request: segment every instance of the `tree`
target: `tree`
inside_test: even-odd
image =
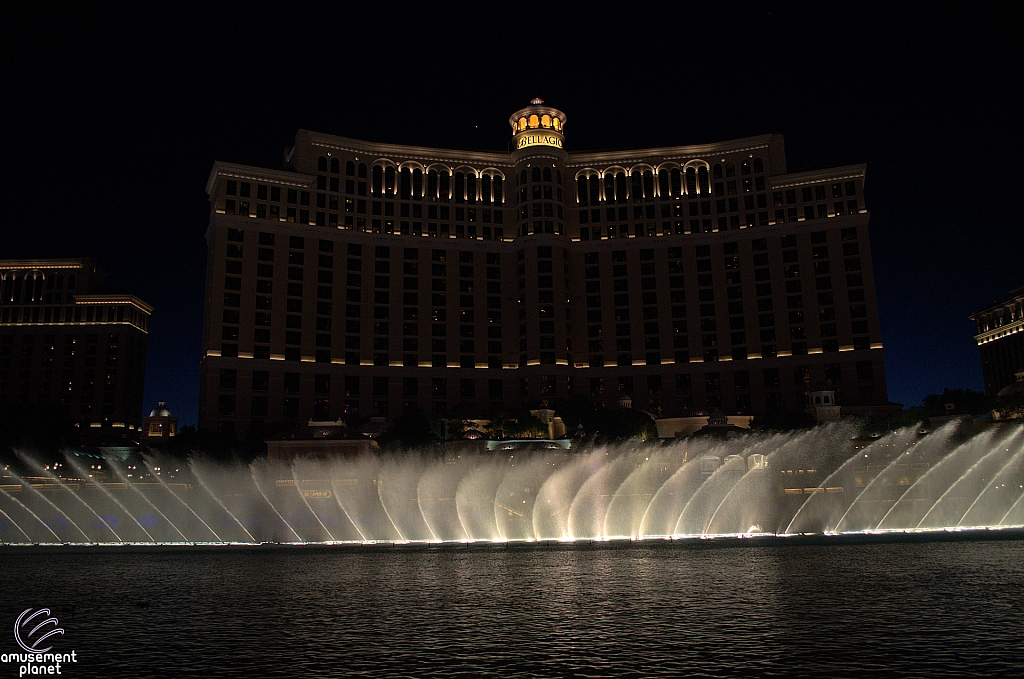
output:
[[[57,406],[43,403],[26,403],[22,404],[8,404],[0,407],[0,462],[11,464],[17,462],[15,451],[31,454],[33,458],[44,464],[61,460],[61,449],[78,446],[79,442],[79,432],[65,410]]]
[[[585,430],[595,436],[600,440],[611,442],[623,441],[635,438],[646,440],[657,437],[657,428],[652,418],[642,411],[626,408],[609,411],[604,409],[593,410],[583,421]]]
[[[503,419],[504,434],[508,437],[528,437],[547,436],[549,432],[548,427],[537,417],[533,415],[527,410],[523,410]]]
[[[189,446],[189,458],[202,457],[216,462],[225,463],[242,461],[249,462],[241,452],[241,443],[235,439],[233,434],[206,429],[199,429],[194,432],[194,437]]]
[[[901,411],[880,419],[872,419],[867,422],[864,429],[869,432],[876,432],[881,433],[918,425],[929,427],[930,423],[926,414],[922,409],[913,408]]]
[[[925,416],[946,414],[946,404],[951,404],[955,406],[954,412],[967,413],[977,416],[987,414],[992,408],[994,401],[983,393],[969,389],[953,389],[947,388],[940,394],[932,394],[925,396],[922,402]]]
[[[238,453],[243,462],[249,463],[257,458],[266,456],[267,452],[266,440],[272,437],[286,432],[295,429],[294,425],[280,421],[254,422],[250,426],[243,441],[237,447]]]
[[[435,445],[438,441],[434,433],[434,424],[429,416],[417,407],[413,406],[406,409],[377,440],[378,444],[383,452],[391,452],[405,449],[429,447]]]
[[[1019,393],[1012,394],[996,398],[992,405],[992,409],[994,416],[1001,420],[1013,420],[1024,419],[1024,393]]]
[[[575,431],[579,424],[589,417],[595,410],[594,406],[588,399],[581,395],[577,394],[567,399],[556,399],[554,406],[556,414],[560,416],[566,427],[566,431],[571,432]]]
[[[816,426],[816,421],[810,414],[804,411],[780,410],[774,410],[761,415],[757,415],[751,420],[750,427],[753,431],[772,432],[779,431],[784,432],[789,431],[809,429]]]
[[[169,455],[178,460],[185,461],[193,454],[197,433],[197,428],[193,425],[180,426],[175,436],[167,439],[166,443],[162,444],[159,449],[163,453]]]

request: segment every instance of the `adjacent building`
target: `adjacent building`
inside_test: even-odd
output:
[[[1024,369],[1024,285],[1012,291],[1009,299],[991,306],[970,316],[975,323],[977,332],[974,337],[980,349],[986,394],[991,397],[998,395],[1001,390],[1016,382],[1015,373]]]
[[[378,450],[378,444],[370,437],[348,428],[342,420],[323,422],[310,421],[306,424],[288,432],[267,439],[268,460],[273,461],[289,462],[300,457],[317,457],[326,458],[349,457],[360,457]],[[325,495],[303,495],[307,497],[330,497],[330,491]]]
[[[47,403],[61,407],[83,430],[83,434],[119,438],[128,431],[135,439],[141,423],[148,321],[153,308],[132,294],[107,291],[103,288],[105,273],[102,267],[89,258],[68,259],[0,260],[0,404]]]
[[[177,434],[178,428],[178,420],[166,406],[166,402],[161,399],[147,417],[143,418],[140,443],[146,448],[155,448],[167,445]]]
[[[635,407],[665,418],[713,408],[731,414],[807,408],[811,384],[827,382],[839,404],[869,406],[887,401],[864,193],[864,165],[789,173],[780,134],[708,144],[605,152],[569,152],[565,114],[536,100],[510,117],[511,152],[482,152],[373,143],[300,129],[282,171],[217,161],[209,177],[208,261],[199,425],[244,436],[252,424],[264,420],[295,422],[371,416],[393,418],[409,406],[440,413],[464,401],[494,410],[553,405],[559,399],[578,394],[613,409],[626,396]]]

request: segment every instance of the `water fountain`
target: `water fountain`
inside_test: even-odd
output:
[[[924,436],[913,427],[866,439],[848,423],[834,423],[805,432],[750,436],[729,440],[689,440],[658,446],[632,445],[514,455],[465,456],[446,461],[427,454],[349,459],[300,459],[289,465],[260,462],[247,466],[194,461],[171,481],[162,471],[171,465],[154,457],[132,473],[107,462],[110,478],[100,478],[69,454],[62,473],[25,460],[27,472],[0,472],[0,542],[9,544],[340,543],[412,543],[667,539],[687,537],[897,532],[1024,527],[1024,427],[999,427],[968,436],[953,423]]]

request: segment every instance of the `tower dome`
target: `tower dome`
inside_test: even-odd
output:
[[[528,106],[515,112],[510,116],[509,121],[513,134],[514,150],[519,151],[533,147],[543,147],[559,149],[564,149],[564,129],[566,121],[566,116],[562,111],[545,105],[542,99],[534,98]]]
[[[159,400],[156,408],[151,411],[150,417],[172,417],[171,412],[165,407],[166,405],[165,401]]]

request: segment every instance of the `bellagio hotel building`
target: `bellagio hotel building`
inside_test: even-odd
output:
[[[244,436],[251,425],[264,421],[381,417],[392,420],[410,405],[438,414],[466,401],[485,411],[512,410],[581,395],[597,405],[615,409],[626,395],[635,407],[666,418],[719,407],[728,414],[804,409],[811,384],[829,383],[840,405],[869,405],[887,400],[869,240],[863,164],[789,174],[781,135],[767,135],[709,144],[604,152],[568,152],[565,114],[536,100],[510,117],[511,152],[484,152],[383,144],[300,130],[281,170],[216,162],[206,185],[211,202],[199,425]]]

